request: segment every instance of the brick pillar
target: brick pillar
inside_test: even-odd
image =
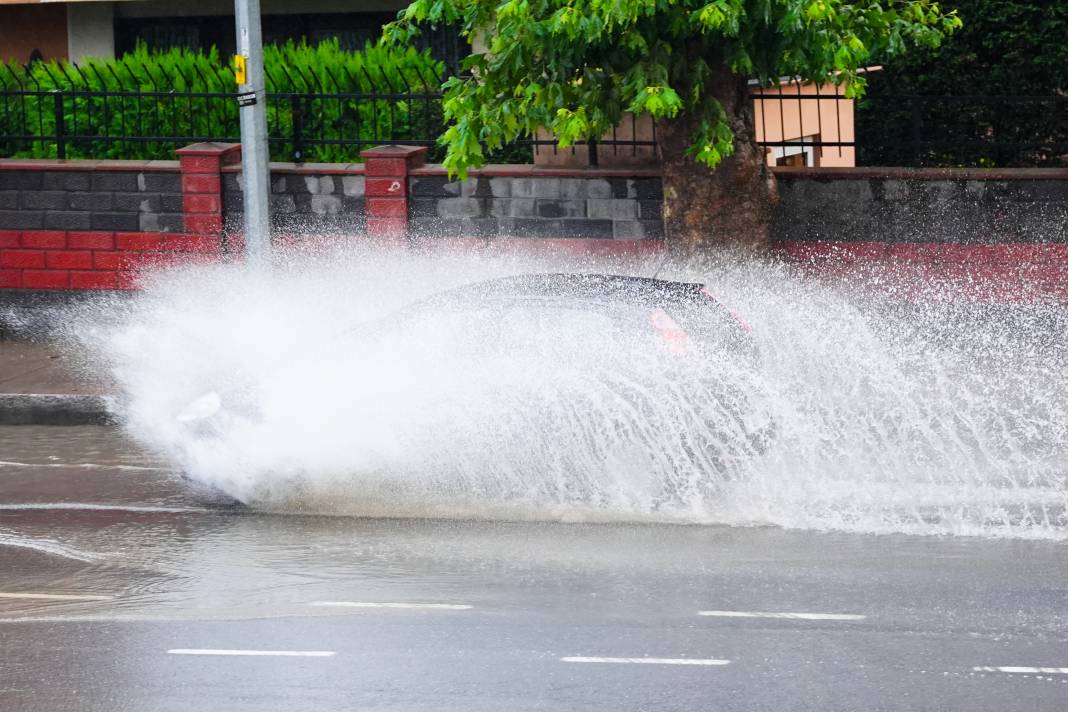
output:
[[[205,142],[192,145],[176,150],[180,162],[185,232],[192,234],[219,237],[222,233],[223,224],[222,211],[222,166],[240,161],[240,144]]]
[[[368,235],[374,237],[402,238],[406,236],[408,221],[408,191],[410,170],[424,164],[427,152],[427,147],[397,146],[381,146],[360,152],[365,162],[365,208]]]

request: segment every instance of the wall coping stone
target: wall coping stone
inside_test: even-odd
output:
[[[563,177],[586,178],[619,177],[627,178],[658,177],[662,175],[658,168],[648,169],[626,168],[612,169],[581,167],[575,168],[540,166],[529,164],[491,164],[478,168],[473,168],[468,171],[468,177]],[[414,176],[436,176],[449,175],[444,166],[433,164],[414,169],[409,173]]]
[[[269,162],[269,169],[271,173],[280,173],[302,175],[364,175],[364,164],[360,163],[303,163],[299,164],[290,162]],[[243,170],[240,164],[222,166],[222,173],[239,173]]]
[[[201,142],[177,149],[175,153],[179,156],[218,156],[225,162],[231,162],[240,159],[241,143]]]
[[[927,168],[905,167],[773,167],[772,172],[779,178],[806,178],[847,180],[854,179],[880,178],[926,180],[977,180],[998,181],[1021,180],[1068,180],[1068,168]]]
[[[425,162],[425,156],[429,149],[425,146],[383,145],[361,151],[360,156],[366,158],[401,158],[412,159],[411,166],[419,165]]]
[[[849,180],[853,179],[886,178],[925,180],[1055,180],[1068,181],[1068,168],[919,168],[897,167],[773,167],[772,171],[777,177],[785,179],[802,178]],[[143,172],[180,172],[180,161],[164,160],[73,159],[62,160],[51,159],[0,158],[0,171]],[[469,176],[500,177],[661,177],[660,169],[626,168],[615,169],[546,167],[527,164],[491,164],[468,172]],[[365,168],[364,163],[304,163],[272,162],[269,169],[273,172],[306,175],[363,175]],[[239,144],[219,144],[203,143],[177,150],[178,155],[239,155]],[[446,176],[449,172],[441,165],[433,164],[410,168],[410,176]],[[236,173],[241,171],[240,163],[222,165],[222,172]]]
[[[38,171],[135,172],[179,172],[179,160],[128,160],[106,159],[70,159],[64,160],[50,159],[0,158],[0,170],[21,171]]]
[[[478,169],[471,168],[468,172],[469,177],[519,177],[628,178],[661,177],[661,171],[657,169],[636,169],[630,168],[614,169],[548,167],[520,164],[490,164]],[[268,167],[272,173],[303,175],[365,175],[365,163],[311,163],[271,162]],[[410,169],[409,175],[418,177],[435,176],[447,176],[448,172],[442,165],[431,164]],[[222,166],[222,173],[240,173],[242,169],[239,164]]]

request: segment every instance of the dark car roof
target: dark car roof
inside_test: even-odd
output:
[[[651,278],[617,275],[570,273],[549,273],[545,274],[530,274],[499,278],[455,288],[431,297],[433,301],[458,299],[536,298],[573,299],[592,301],[607,301],[645,306],[654,306],[662,303],[693,299],[699,296],[704,285]]]
[[[504,277],[469,284],[438,293],[412,303],[392,315],[388,321],[389,328],[395,328],[411,319],[418,319],[439,309],[447,311],[506,305],[525,306],[524,302],[534,302],[537,306],[550,304],[569,307],[587,306],[600,313],[627,313],[628,320],[634,310],[666,310],[669,316],[691,336],[718,346],[728,343],[750,354],[756,350],[746,326],[720,302],[706,292],[704,285],[651,278],[616,275],[572,273],[545,273]]]

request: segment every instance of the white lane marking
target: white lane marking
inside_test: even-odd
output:
[[[279,650],[250,650],[228,649],[169,649],[166,654],[179,655],[235,656],[268,656],[291,657],[330,657],[335,655],[335,651],[301,651]]]
[[[472,609],[473,605],[463,604],[384,602],[329,601],[316,601],[308,604],[312,606],[331,607],[372,608],[405,609],[455,610],[467,610]]]
[[[638,664],[679,665],[704,666],[720,666],[729,664],[731,660],[721,659],[674,658],[630,657],[604,657],[570,656],[560,658],[561,662],[584,663]]]
[[[168,507],[145,505],[115,505],[94,503],[64,502],[62,503],[36,503],[0,504],[0,511],[35,511],[62,510],[85,511],[116,511],[136,513],[207,513],[212,511],[206,508],[184,507]]]
[[[1016,666],[976,666],[971,669],[976,672],[1000,672],[1014,674],[1068,674],[1068,667],[1038,667]]]
[[[173,471],[169,468],[150,466],[143,466],[116,464],[78,463],[29,463],[13,461],[0,461],[0,467],[57,468],[105,469],[115,470],[132,471],[168,472]]]
[[[30,615],[0,618],[0,625],[31,624],[46,623],[50,624],[73,623],[117,623],[174,622],[194,621],[198,622],[213,621],[259,621],[299,617],[288,613],[271,614],[237,613],[231,611],[199,612],[182,612],[175,614],[131,614],[117,613],[82,615]]]
[[[790,619],[807,620],[830,620],[853,621],[866,619],[866,615],[856,614],[812,613],[780,612],[737,611],[703,610],[698,612],[698,616],[748,618]]]
[[[22,536],[9,530],[0,530],[0,547],[4,546],[31,549],[47,554],[87,563],[102,559],[103,555],[78,550],[51,539],[38,539]]]
[[[67,601],[100,601],[113,600],[114,596],[106,595],[61,594],[31,593],[9,592],[0,592],[0,599],[21,599],[44,600]]]
[[[186,620],[177,618],[160,616],[140,616],[130,615],[126,616],[104,615],[77,615],[75,616],[27,616],[0,618],[0,625],[21,624],[34,624],[43,623],[54,624],[58,623],[115,622],[169,622],[177,620]]]

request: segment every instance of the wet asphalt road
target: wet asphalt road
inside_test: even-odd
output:
[[[0,428],[0,707],[4,712],[78,710],[746,710],[1063,710],[1068,708],[1068,551],[1063,543],[867,536],[706,527],[412,521],[240,514],[206,510],[167,469],[105,428]],[[741,617],[737,614],[820,613],[830,618]]]

